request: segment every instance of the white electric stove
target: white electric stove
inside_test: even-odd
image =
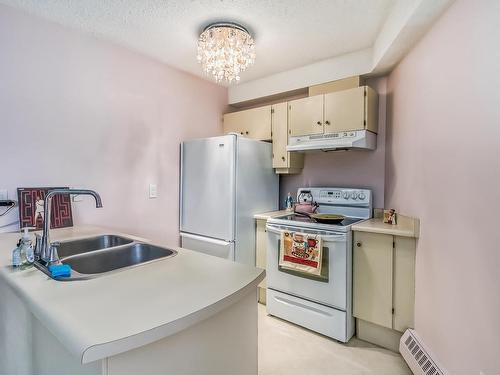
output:
[[[352,240],[351,225],[372,217],[373,199],[371,190],[350,188],[300,188],[297,193],[297,198],[307,196],[319,205],[317,212],[343,215],[347,218],[337,224],[323,224],[301,215],[291,214],[269,219],[266,226],[268,235],[267,254],[267,313],[287,320],[343,342],[347,342],[354,333],[354,319],[352,315]],[[281,235],[283,231],[307,233],[321,236],[323,244],[323,260],[321,277],[279,268],[279,254]]]

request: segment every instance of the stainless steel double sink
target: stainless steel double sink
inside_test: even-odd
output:
[[[103,235],[92,237],[69,241],[61,241],[58,250],[58,254],[61,263],[69,265],[72,270],[70,277],[58,277],[53,279],[60,281],[66,281],[95,278],[101,275],[127,269],[141,265],[175,256],[177,251],[133,240],[129,238],[115,235]],[[35,266],[49,276],[52,277],[46,266],[35,262]]]

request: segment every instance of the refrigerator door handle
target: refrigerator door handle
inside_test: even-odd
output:
[[[226,241],[218,239],[207,237],[195,235],[187,233],[181,233],[181,237],[183,237],[196,240],[203,240],[203,242],[206,242],[214,244],[223,246],[233,242],[235,241]]]
[[[235,261],[235,241],[226,241],[218,239],[196,235],[189,233],[181,232],[181,247],[186,249],[195,251],[211,255],[230,260]]]

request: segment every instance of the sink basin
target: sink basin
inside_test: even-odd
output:
[[[89,252],[67,258],[62,260],[63,263],[70,265],[73,270],[80,274],[89,275],[101,274],[115,270],[131,267],[160,259],[173,256],[178,253],[174,250],[143,243],[132,243],[134,244],[99,251]]]
[[[102,235],[99,236],[70,241],[65,241],[60,243],[58,250],[58,254],[60,258],[63,258],[75,255],[94,251],[123,245],[131,244],[134,241],[131,239],[115,235]]]

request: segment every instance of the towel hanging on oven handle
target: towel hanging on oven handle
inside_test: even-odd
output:
[[[311,234],[315,234],[321,236],[322,240],[325,241],[330,241],[342,242],[346,241],[347,237],[345,233],[340,233],[328,232],[328,234],[314,233],[309,233]],[[281,233],[285,231],[296,232],[305,232],[304,228],[288,228],[288,226],[286,230],[279,229],[281,228],[272,224],[267,224],[266,227],[267,231],[281,236]]]

